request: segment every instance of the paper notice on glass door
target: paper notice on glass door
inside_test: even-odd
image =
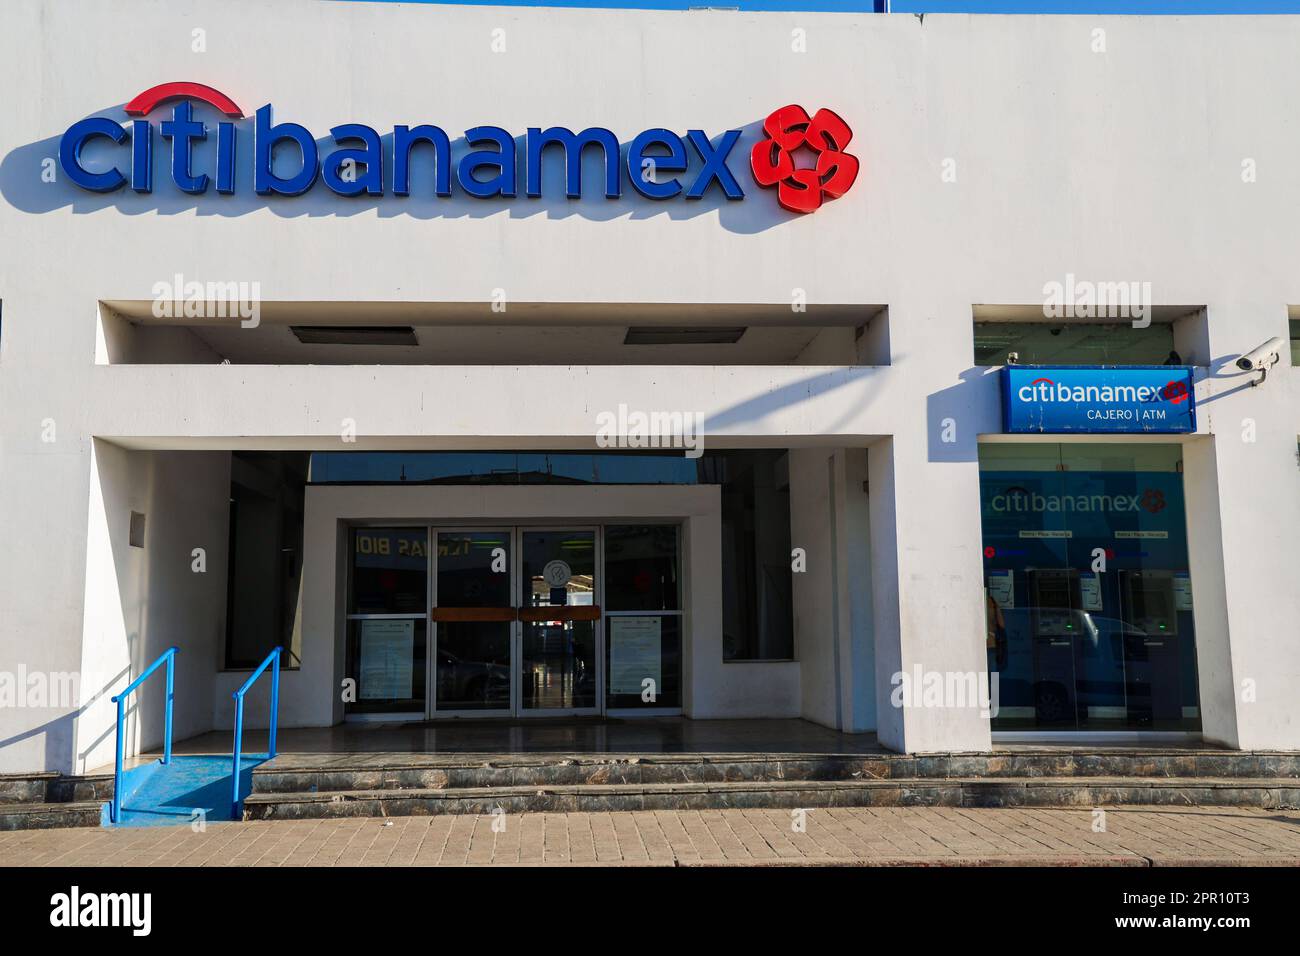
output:
[[[359,684],[358,699],[409,700],[413,694],[414,620],[365,620],[360,622]]]
[[[1015,607],[1014,598],[1014,571],[1005,569],[995,569],[989,571],[988,580],[988,596],[994,600],[999,608],[1010,609]]]
[[[1086,611],[1100,611],[1104,608],[1101,587],[1101,580],[1097,572],[1080,572],[1079,577],[1081,608]]]
[[[659,617],[619,617],[610,617],[610,659],[609,693],[613,695],[641,695],[646,688],[644,681],[652,680],[656,695],[662,691],[661,621]]]

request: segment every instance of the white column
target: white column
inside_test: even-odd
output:
[[[1237,376],[1214,382],[1218,393],[1200,405],[1198,416],[1214,434],[1187,442],[1184,457],[1190,569],[1192,579],[1203,734],[1205,740],[1243,749],[1300,749],[1300,589],[1296,563],[1289,559],[1300,540],[1300,468],[1297,464],[1296,378],[1287,349],[1261,386],[1248,385],[1258,375],[1238,373],[1231,362],[1273,335],[1286,335],[1286,311],[1275,303],[1231,302],[1210,306],[1209,354],[1214,356],[1211,376]]]
[[[866,489],[867,465],[865,449],[808,448],[790,450],[791,546],[802,551],[803,567],[792,575],[796,656],[800,664],[803,718],[850,733],[875,730],[876,718],[868,501]]]
[[[926,442],[914,431],[869,445],[871,556],[874,612],[877,720],[880,743],[899,752],[984,751],[991,747],[989,718],[977,695],[945,696],[941,705],[932,703],[915,680],[918,671],[924,680],[940,680],[966,688],[986,671],[978,461],[928,461]],[[905,674],[913,694],[903,707],[895,705],[898,674]]]
[[[890,298],[888,333],[892,365],[906,394],[896,409],[891,436],[867,445],[869,513],[877,723],[881,744],[903,752],[983,751],[991,747],[989,711],[983,689],[987,667],[977,435],[999,430],[998,391],[982,369],[975,368],[970,299],[941,298],[933,285],[899,292]],[[918,672],[922,681],[943,681],[938,699],[916,683]],[[895,689],[911,692],[905,706],[895,706]],[[895,682],[901,673],[910,684]]]

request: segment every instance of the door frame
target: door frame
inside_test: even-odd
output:
[[[524,621],[516,621],[514,645],[512,651],[514,678],[520,685],[513,700],[515,716],[522,718],[575,716],[601,716],[605,711],[604,688],[604,615],[603,530],[600,525],[539,523],[535,525],[517,525],[515,542],[519,558],[516,563],[520,570],[515,597],[523,607],[522,552],[522,537],[527,532],[591,532],[593,536],[593,605],[601,608],[602,613],[593,623],[593,637],[596,673],[594,706],[586,708],[543,708],[524,710],[522,706],[521,664]]]
[[[608,702],[608,667],[605,661],[605,716],[627,717],[689,715],[728,717],[745,710],[740,702],[762,698],[783,701],[798,699],[798,662],[725,663],[721,646],[724,575],[717,561],[721,550],[721,496],[719,485],[544,485],[318,484],[306,487],[302,594],[301,665],[294,680],[282,681],[281,700],[303,722],[326,727],[344,721],[421,721],[427,713],[427,701],[413,701],[408,712],[356,713],[339,689],[353,663],[348,655],[347,591],[351,572],[348,532],[357,527],[459,528],[512,525],[598,525],[671,524],[680,528],[679,553],[682,590],[681,700],[678,706],[645,705],[626,711]],[[608,621],[600,636],[608,658]],[[713,696],[722,685],[731,689],[724,699]],[[608,563],[609,542],[606,535],[602,549]],[[609,587],[606,582],[603,608],[608,606]]]
[[[515,654],[517,620],[509,625],[510,702],[508,708],[484,709],[437,710],[437,688],[438,624],[433,619],[433,610],[438,604],[437,584],[438,538],[439,533],[469,532],[474,533],[499,533],[507,536],[510,543],[508,574],[510,578],[509,594],[512,601],[517,595],[516,528],[508,524],[483,523],[471,525],[430,525],[427,530],[430,539],[427,590],[428,597],[426,613],[427,623],[426,688],[425,719],[456,717],[471,718],[476,717],[489,718],[512,717],[516,709],[517,685]]]
[[[506,718],[527,719],[572,716],[603,716],[605,708],[604,536],[602,524],[556,523],[541,521],[533,524],[482,522],[427,526],[429,550],[426,621],[427,634],[425,719],[460,718]],[[522,658],[523,624],[517,617],[510,625],[510,705],[508,709],[440,710],[437,706],[437,688],[438,624],[433,619],[433,610],[437,605],[438,534],[443,533],[468,532],[494,532],[509,536],[510,546],[509,560],[510,594],[516,610],[524,605],[524,582],[522,578],[522,541],[524,533],[548,531],[592,532],[594,541],[593,604],[602,608],[602,615],[593,622],[593,632],[596,674],[595,705],[587,708],[544,708],[525,710],[522,706]]]

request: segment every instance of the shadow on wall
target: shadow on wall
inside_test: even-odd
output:
[[[53,769],[62,771],[73,766],[74,731],[76,721],[83,710],[76,710],[56,717],[46,722],[0,740],[0,752],[37,737],[43,737],[44,753],[43,762],[39,765],[44,769]],[[22,769],[14,767],[11,772],[22,773]]]
[[[851,389],[841,414],[831,421],[818,424],[818,431],[833,436],[863,408],[870,404],[886,384],[885,368],[873,369],[878,374],[862,375],[860,369],[838,368],[827,372],[820,372],[748,399],[743,400],[710,415],[706,420],[707,434],[722,432],[745,433],[760,433],[763,421],[768,416],[808,401],[823,399],[840,390]]]
[[[42,768],[76,772],[85,756],[86,750],[74,755],[75,735],[78,719],[103,698],[107,697],[115,690],[125,686],[130,674],[129,668],[124,668],[89,695],[81,688],[81,704],[77,708],[45,722],[0,740],[0,751],[38,737],[43,738],[44,746]],[[90,743],[91,748],[115,733],[115,724]],[[129,708],[127,714],[128,721],[134,714],[134,708]]]
[[[578,216],[592,221],[641,220],[659,216],[682,221],[717,211],[722,227],[736,234],[755,234],[798,218],[778,207],[775,190],[757,187],[748,171],[750,149],[762,136],[762,119],[747,122],[726,163],[745,194],[744,201],[728,200],[715,179],[701,199],[683,198],[704,165],[692,145],[684,144],[689,166],[685,173],[660,172],[658,181],[676,175],[683,192],[670,200],[649,200],[631,187],[626,169],[628,143],[620,143],[619,165],[623,196],[615,201],[603,197],[603,151],[595,147],[582,150],[582,199],[566,197],[564,151],[550,146],[543,152],[541,197],[525,196],[525,136],[516,136],[516,197],[474,198],[454,185],[456,164],[471,150],[464,136],[451,140],[452,196],[436,197],[433,150],[427,143],[412,150],[410,196],[393,195],[393,133],[382,134],[384,195],[347,197],[336,194],[320,180],[302,196],[259,195],[253,191],[254,116],[236,120],[235,193],[220,195],[211,182],[204,194],[183,193],[171,180],[171,142],[161,138],[159,125],[170,113],[160,108],[151,115],[153,192],[137,194],[128,184],[108,194],[83,190],[68,179],[58,161],[62,132],[40,141],[15,148],[0,160],[0,194],[14,208],[33,215],[67,208],[77,215],[111,208],[129,216],[150,213],[169,215],[192,211],[199,215],[237,217],[265,208],[282,217],[352,216],[375,209],[380,217],[443,218],[485,218],[499,214],[519,219],[542,215],[554,220]],[[115,144],[103,136],[88,140],[82,154],[84,166],[97,172],[116,167],[130,179],[131,143]],[[216,120],[225,119],[201,103],[194,115],[208,126],[207,140],[192,143],[192,174],[215,174],[217,162]],[[301,168],[301,152],[290,141],[277,147],[272,165],[276,174],[286,178]],[[128,124],[123,103],[89,115]],[[315,140],[320,158],[339,148],[332,136]],[[275,118],[276,123],[293,122],[287,115]],[[715,149],[722,137],[710,139]]]
[[[1204,374],[1204,378],[1217,382],[1228,380],[1236,380],[1238,384],[1207,396],[1198,396],[1196,400],[1197,407],[1200,408],[1239,392],[1252,388],[1259,377],[1259,373],[1252,371],[1241,371],[1235,364],[1240,355],[1235,353],[1212,358]]]
[[[112,681],[95,680],[104,687],[92,698],[83,698],[77,725],[77,769],[95,768],[112,762],[116,711],[109,698],[173,644],[181,648],[175,663],[174,735],[177,740],[212,728],[213,680],[224,636],[230,471],[228,452],[127,450],[95,438],[92,478],[91,532],[87,558],[86,643],[87,675],[96,668],[120,670]],[[127,754],[161,743],[164,735],[165,673],[160,669],[128,699]],[[131,544],[131,513],[145,515],[142,542]],[[203,551],[203,564],[196,565],[195,548]]]
[[[987,367],[972,367],[961,372],[957,383],[927,395],[926,423],[927,431],[927,459],[932,462],[970,462],[978,460],[978,435],[1002,432],[1001,412],[1000,369]]]

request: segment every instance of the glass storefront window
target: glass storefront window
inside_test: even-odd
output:
[[[303,563],[303,509],[309,454],[300,452],[232,452],[229,504],[229,556],[226,585],[227,616],[224,666],[230,669],[251,669],[257,666],[275,646],[283,647],[282,667],[297,667],[301,663],[300,588]]]
[[[758,452],[737,452],[722,462],[727,478],[722,488],[723,661],[791,660],[794,656],[790,521],[790,495],[787,456]]]
[[[347,621],[347,674],[355,683],[356,700],[345,703],[347,713],[423,713],[425,707],[427,623],[424,618],[352,619]]]
[[[700,481],[701,463],[680,454],[544,452],[319,452],[311,454],[311,483],[352,483],[523,484],[692,484]]]
[[[651,610],[680,610],[680,602],[677,569],[678,528],[673,525],[639,525],[635,526],[609,526],[605,533],[605,602],[608,611]]]
[[[428,532],[423,528],[355,528],[350,534],[350,591],[348,611],[346,660],[347,676],[355,682],[355,701],[346,702],[349,713],[398,712],[423,712],[425,706],[427,638]]]
[[[725,661],[793,660],[794,654],[788,455],[784,449],[737,449],[704,453],[699,459],[651,452],[368,452],[314,452],[310,461],[310,483],[355,484],[523,485],[528,484],[658,484],[719,485],[722,499],[723,657]],[[611,581],[611,596],[630,582]]]
[[[639,615],[619,614],[605,617],[607,653],[607,708],[681,708],[681,616],[661,614]]]
[[[383,529],[359,528],[352,531],[352,588],[350,614],[416,614],[423,617],[427,603],[428,535],[424,528]]]
[[[975,364],[997,366],[1006,364],[1008,354],[1015,353],[1020,364],[1075,365],[1164,365],[1175,355],[1174,325],[1168,322],[1155,322],[1137,329],[1129,322],[1074,322],[1059,320],[1026,322],[1012,321],[978,321],[974,322]]]
[[[1200,726],[1191,581],[1189,573],[1180,445],[1169,443],[1033,443],[989,443],[979,446],[986,597],[986,648],[990,670],[998,673],[999,702],[993,729],[1136,730],[1197,730]]]
[[[610,708],[676,708],[681,706],[681,610],[678,529],[675,525],[610,525],[605,530],[605,550],[606,706]]]

